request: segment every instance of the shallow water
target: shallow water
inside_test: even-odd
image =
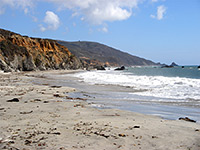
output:
[[[137,89],[130,86],[126,86],[111,84],[91,84],[83,80],[83,78],[78,78],[77,75],[87,73],[89,72],[82,72],[73,74],[51,75],[47,75],[47,78],[40,79],[33,81],[38,84],[47,83],[51,85],[56,85],[72,87],[77,89],[77,92],[67,94],[71,97],[78,98],[76,97],[84,98],[95,107],[101,108],[114,108],[131,111],[145,114],[149,114],[159,116],[166,119],[170,119],[175,120],[181,117],[188,117],[197,121],[200,122],[200,107],[199,102],[194,99],[187,100],[168,98],[162,98],[162,99],[153,96],[145,95],[139,95],[136,93],[146,92],[141,89]],[[94,72],[96,73],[102,73],[101,72]],[[93,79],[93,83],[95,82]]]

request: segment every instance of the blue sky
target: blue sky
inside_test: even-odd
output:
[[[200,0],[0,0],[0,28],[7,29],[21,34],[33,37],[49,38],[68,41],[93,41],[102,43],[137,56],[149,59],[155,62],[167,63],[168,64],[174,61],[181,65],[200,65]]]

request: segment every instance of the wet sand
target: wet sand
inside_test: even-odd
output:
[[[92,150],[114,150],[118,149],[129,150],[133,149],[136,150],[154,150],[158,149],[169,150],[200,150],[200,125],[196,123],[179,120],[165,120],[158,117],[114,109],[98,109],[91,107],[91,104],[86,101],[86,99],[68,97],[67,93],[75,91],[77,89],[59,86],[52,80],[51,84],[47,83],[40,84],[33,84],[33,80],[37,79],[37,81],[44,79],[47,74],[57,74],[74,73],[70,71],[47,71],[43,72],[16,73],[8,74],[0,73],[0,142],[0,149],[22,149],[26,150],[39,149],[52,149],[71,150],[75,149]]]

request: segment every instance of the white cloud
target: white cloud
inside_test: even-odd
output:
[[[97,30],[105,33],[109,32],[108,31],[108,28],[105,26]]]
[[[39,25],[40,29],[40,31],[44,32],[45,30],[46,32],[46,29],[43,25]]]
[[[93,24],[98,25],[102,24],[107,21],[111,22],[115,21],[119,21],[128,19],[132,14],[132,10],[133,8],[137,8],[138,4],[144,0],[47,0],[45,1],[56,3],[59,8],[59,10],[68,9],[69,9],[73,11],[73,16],[77,16],[77,15],[81,16],[82,19],[81,20],[87,21]]]
[[[157,12],[157,19],[159,20],[163,19],[163,16],[166,12],[166,7],[163,5],[162,5],[158,7]]]
[[[40,25],[40,30],[43,32],[47,30],[57,30],[60,24],[60,20],[58,16],[53,12],[52,11],[48,11],[47,10],[46,15],[43,21],[44,21],[44,23],[48,26],[46,27],[42,26],[44,25]]]
[[[154,15],[150,15],[151,18],[155,18],[159,20],[162,20],[164,16],[165,13],[166,15],[166,12],[167,8],[163,5],[157,7],[157,12],[156,16]]]
[[[158,2],[158,0],[151,0],[151,2],[154,2],[152,3],[157,2]]]
[[[5,12],[5,8],[8,7],[15,8],[19,8],[23,9],[23,10],[26,15],[29,11],[29,9],[33,7],[33,0],[0,0],[0,14],[3,14]]]

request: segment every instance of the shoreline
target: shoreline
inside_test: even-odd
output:
[[[32,81],[35,77],[39,81],[43,79],[45,74],[60,74],[71,73],[75,72],[66,70],[60,71],[53,71],[12,73],[8,74],[0,73],[0,111],[1,121],[0,128],[1,132],[0,139],[0,149],[11,149],[60,149],[64,150],[71,149],[83,149],[87,150],[98,149],[107,149],[111,150],[122,149],[143,149],[141,150],[152,149],[191,149],[196,150],[200,149],[200,125],[196,123],[176,120],[165,120],[159,117],[115,109],[99,109],[91,107],[91,104],[82,99],[78,101],[65,101],[67,93],[76,91],[74,90],[76,89],[57,85],[53,83],[54,86],[46,84],[40,85],[33,84]],[[11,100],[16,97],[20,102],[8,102],[6,101]]]

